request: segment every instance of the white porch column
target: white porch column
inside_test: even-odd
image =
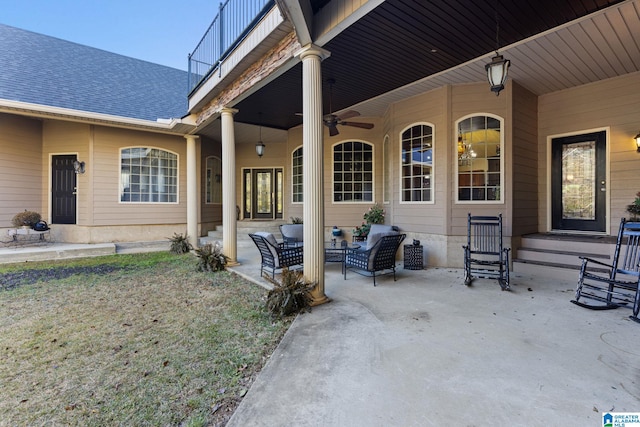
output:
[[[223,108],[221,113],[222,155],[222,179],[223,187],[222,191],[223,229],[223,254],[227,256],[229,265],[237,265],[237,238],[236,195],[236,171],[234,123],[233,116],[238,110],[229,108]]]
[[[200,137],[196,135],[186,135],[186,175],[187,197],[186,201],[187,221],[187,233],[190,242],[194,248],[198,248],[198,210],[199,206],[198,193],[197,189],[198,185],[197,152],[197,147]]]
[[[324,190],[323,175],[324,171],[323,126],[322,86],[321,61],[329,56],[329,52],[313,45],[307,45],[298,54],[302,60],[303,70],[303,190],[304,197],[303,210],[304,234],[304,276],[307,281],[318,283],[312,294],[312,305],[317,305],[330,301],[324,292],[325,277],[324,262]]]

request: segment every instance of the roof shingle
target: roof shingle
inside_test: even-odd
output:
[[[183,117],[187,112],[187,72],[169,67],[148,62],[9,26],[0,24],[0,98],[10,100],[153,121],[162,118],[166,119]]]

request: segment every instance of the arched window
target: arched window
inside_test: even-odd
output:
[[[206,158],[206,183],[205,202],[209,204],[222,204],[222,163],[220,158],[213,156]]]
[[[433,126],[428,124],[415,124],[401,132],[401,184],[402,202],[429,202],[433,201],[433,168],[434,163],[433,148],[434,133]]]
[[[301,146],[293,152],[292,157],[292,203],[301,203],[304,201],[303,194],[303,147]]]
[[[145,147],[122,148],[121,151],[120,202],[149,203],[177,203],[178,195],[178,155],[161,149]]]
[[[358,141],[349,141],[334,145],[333,150],[333,202],[369,202],[373,201],[374,190],[373,185],[373,146],[369,143]]]
[[[474,115],[459,120],[456,124],[458,132],[456,144],[457,160],[457,202],[498,202],[502,201],[503,164],[501,155],[503,151],[503,119],[497,116],[483,115]]]

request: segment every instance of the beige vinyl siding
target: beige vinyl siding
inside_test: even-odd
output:
[[[451,146],[451,172],[450,177],[451,183],[449,197],[451,204],[451,221],[449,235],[466,236],[467,222],[467,216],[469,212],[473,215],[496,215],[502,212],[504,221],[504,236],[511,236],[511,221],[508,201],[512,192],[512,178],[511,173],[512,169],[509,160],[512,156],[511,135],[511,123],[510,119],[511,109],[512,85],[509,80],[503,91],[497,96],[490,91],[487,83],[482,83],[454,86],[451,92],[451,126],[455,126],[456,122],[461,118],[470,115],[482,115],[489,114],[497,116],[503,119],[504,144],[503,154],[503,187],[500,192],[504,192],[502,199],[503,203],[456,203],[457,191],[455,184],[455,179],[457,155],[453,147],[457,140],[457,129],[451,129],[454,133],[449,142]]]
[[[448,224],[447,207],[448,203],[447,196],[449,189],[449,166],[447,141],[450,134],[446,120],[447,116],[448,88],[439,88],[394,104],[390,112],[391,122],[393,126],[389,133],[392,143],[391,152],[394,178],[393,182],[392,203],[394,204],[393,217],[387,223],[399,226],[404,232],[440,235],[446,234]],[[402,174],[401,159],[401,132],[407,128],[418,123],[428,123],[433,126],[434,137],[433,142],[433,153],[434,159],[433,166],[432,201],[427,203],[400,202],[402,198],[401,187]]]
[[[609,128],[608,142],[609,162],[608,202],[610,207],[609,224],[610,234],[616,234],[620,217],[629,217],[625,207],[632,202],[636,194],[640,189],[640,156],[632,139],[640,129],[640,104],[638,93],[640,86],[640,72],[545,95],[541,96],[538,103],[539,117],[538,148],[539,192],[539,231],[548,231],[547,214],[549,208],[547,143],[549,136],[583,132],[592,129]]]
[[[325,216],[325,227],[337,226],[349,234],[354,227],[362,224],[364,213],[377,202],[382,204],[383,196],[383,187],[382,183],[383,171],[383,139],[381,131],[380,118],[362,117],[356,117],[351,121],[374,123],[374,128],[370,130],[344,126],[338,126],[339,134],[333,137],[329,136],[328,128],[324,125],[324,184]],[[333,149],[336,144],[350,141],[359,141],[371,144],[373,151],[373,182],[374,190],[372,202],[365,201],[361,202],[333,202]]]
[[[11,227],[11,220],[18,211],[29,210],[37,211],[44,215],[42,200],[43,177],[42,158],[42,128],[41,121],[7,114],[0,114],[0,126],[3,130],[0,134],[0,185],[0,227]]]
[[[93,173],[90,155],[91,125],[49,120],[45,120],[43,128],[43,150],[45,154],[42,159],[43,163],[45,190],[43,194],[48,213],[51,202],[51,173],[52,155],[77,155],[78,160],[86,162],[85,174],[77,174],[77,217],[76,224],[81,225],[90,225],[93,211],[90,205],[91,198]]]
[[[513,82],[513,103],[512,116],[513,127],[512,150],[506,152],[512,167],[512,193],[506,199],[512,212],[512,222],[513,226],[512,235],[517,236],[524,234],[537,232],[537,205],[538,201],[537,194],[537,158],[538,154],[537,145],[537,96]]]
[[[89,201],[89,205],[93,207],[94,225],[132,225],[155,224],[174,224],[186,222],[186,141],[184,137],[149,133],[96,126],[94,134],[94,156],[86,168],[93,168],[93,200]],[[178,203],[121,203],[119,185],[121,148],[129,147],[152,147],[168,151],[178,155]]]
[[[345,126],[338,127],[340,133],[333,137],[329,136],[327,128],[324,126],[324,166],[323,185],[325,209],[325,227],[331,227],[336,226],[342,229],[349,236],[353,228],[363,222],[363,215],[376,201],[382,204],[383,178],[383,132],[380,118],[364,117],[356,117],[353,121],[373,123],[375,128],[368,130]],[[356,140],[365,142],[373,146],[374,175],[374,202],[333,202],[333,146],[338,143]],[[298,217],[303,217],[303,204],[291,204],[291,153],[302,144],[302,127],[296,127],[289,131],[286,149],[285,190],[284,219],[288,221],[291,216]],[[388,210],[389,205],[384,205],[384,210]]]

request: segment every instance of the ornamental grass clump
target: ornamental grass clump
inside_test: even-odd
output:
[[[197,270],[202,272],[204,271],[215,272],[224,270],[228,260],[228,257],[223,254],[220,242],[215,242],[214,246],[209,243],[200,248],[195,251],[198,258]]]
[[[312,299],[310,293],[314,288],[316,284],[306,282],[301,271],[291,270],[285,267],[282,271],[282,281],[281,283],[267,276],[264,277],[273,284],[274,288],[270,290],[267,296],[266,307],[273,318],[277,319],[296,314],[304,310],[309,312]]]
[[[191,244],[190,244],[188,240],[188,236],[176,233],[171,237],[169,239],[171,243],[169,251],[174,254],[178,255],[183,254],[190,252],[193,248]]]

